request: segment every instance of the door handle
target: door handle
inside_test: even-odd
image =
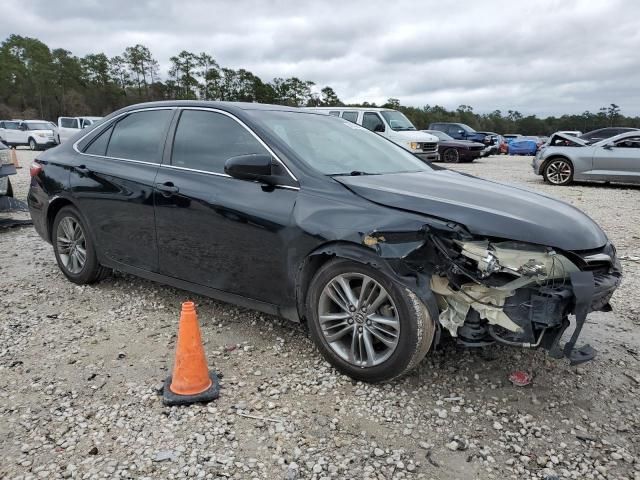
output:
[[[80,165],[76,167],[76,170],[81,173],[85,174],[89,174],[90,172],[90,170],[84,165]]]
[[[161,192],[163,196],[168,197],[174,194],[179,192],[179,188],[175,186],[172,182],[166,182],[162,183],[158,183],[155,185],[157,189]]]

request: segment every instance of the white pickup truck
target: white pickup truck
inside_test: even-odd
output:
[[[92,125],[102,119],[104,117],[83,116],[78,117],[58,117],[58,131],[61,143],[67,140],[77,132]]]
[[[6,121],[0,121],[0,142],[12,147],[21,146],[29,146],[31,150],[39,150],[55,146],[59,143],[55,124],[44,120],[16,120]]]

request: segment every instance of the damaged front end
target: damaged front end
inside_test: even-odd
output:
[[[609,299],[621,281],[621,269],[613,245],[609,244],[598,250],[569,252],[517,241],[476,238],[459,228],[447,232],[426,228],[421,233],[423,241],[406,242],[406,235],[379,232],[365,237],[363,244],[376,249],[381,256],[392,257],[404,249],[401,261],[405,267],[426,278],[438,304],[440,325],[465,346],[478,347],[499,343],[514,346],[546,349],[555,358],[567,357],[573,365],[591,360],[597,354],[589,344],[576,349],[576,343],[589,312],[596,311],[610,311]],[[562,348],[558,342],[569,325],[569,315],[575,315],[575,329],[569,341]]]

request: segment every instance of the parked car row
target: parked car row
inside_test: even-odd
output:
[[[0,142],[10,147],[27,146],[32,150],[43,150],[57,145],[67,140],[76,133],[98,122],[103,117],[58,117],[58,124],[44,120],[0,120]]]

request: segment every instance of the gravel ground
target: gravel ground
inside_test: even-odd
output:
[[[624,282],[611,301],[615,312],[592,314],[581,338],[599,349],[597,360],[577,368],[545,356],[543,352],[494,347],[481,352],[458,349],[451,343],[430,354],[412,374],[394,382],[375,386],[350,381],[321,360],[302,326],[119,273],[94,286],[78,287],[65,280],[56,266],[51,246],[42,241],[30,226],[0,232],[0,478],[201,478],[268,479],[324,478],[421,479],[640,479],[640,294],[640,191],[636,188],[590,185],[551,188],[531,173],[529,157],[500,156],[453,168],[483,177],[520,185],[564,199],[587,212],[604,227],[618,248],[625,272]],[[221,397],[213,403],[180,408],[163,406],[157,391],[172,365],[180,301],[195,299],[210,365],[223,376]],[[13,180],[18,198],[26,199],[30,151],[18,151],[23,168]],[[534,383],[524,388],[513,387],[506,378],[513,368],[531,371]]]

